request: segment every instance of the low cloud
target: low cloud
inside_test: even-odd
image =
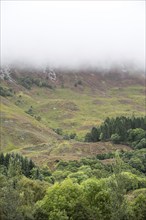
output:
[[[9,64],[9,63],[18,62],[36,65],[67,66],[67,67],[86,66],[92,66],[109,65],[114,62],[120,63],[133,62],[144,67],[145,63],[145,1],[58,1],[1,1],[1,8],[1,62]]]

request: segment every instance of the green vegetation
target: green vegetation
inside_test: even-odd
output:
[[[83,81],[79,80],[73,85],[76,87],[79,85],[82,85],[82,82]]]
[[[1,154],[0,177],[0,189],[1,187],[0,194],[0,216],[2,220],[7,220],[14,219],[18,220],[22,219],[34,219],[33,214],[34,210],[34,206],[36,202],[44,197],[48,184],[45,182],[41,181],[37,179],[27,178],[31,176],[29,175],[31,174],[28,175],[28,166],[31,167],[30,172],[32,168],[31,163],[34,166],[33,162],[32,162],[26,158],[21,157],[23,156],[15,155],[11,155],[7,154],[4,158]],[[4,159],[4,163],[6,163],[5,166],[2,162],[2,158]],[[26,172],[25,176],[24,176],[23,172]],[[28,177],[26,177],[27,174]]]
[[[53,129],[55,133],[57,133],[59,135],[63,136],[64,141],[65,140],[69,140],[77,138],[77,137],[76,133],[69,133],[71,134],[64,133],[62,129],[60,128],[56,128],[58,129]]]
[[[106,141],[111,140],[114,144],[118,144],[122,143],[127,144],[131,146],[136,149],[146,148],[146,117],[133,117],[131,118],[122,116],[120,117],[112,118],[108,118],[97,128],[93,127],[90,133],[87,133],[85,137],[85,141],[92,142],[96,142],[102,140],[102,141]]]
[[[0,86],[0,96],[6,97],[9,96],[13,96],[13,92],[11,88],[7,89],[8,88],[2,88],[4,87]]]
[[[96,158],[85,158],[79,161],[58,161],[56,168],[51,172],[48,167],[38,168],[32,161],[17,154],[12,154],[0,155],[0,184],[1,188],[0,195],[0,213],[3,220],[14,219],[25,219],[29,220],[50,219],[56,220],[65,219],[70,219],[74,220],[78,219],[89,220],[95,219],[118,220],[138,220],[145,220],[146,216],[145,208],[146,198],[146,178],[144,172],[140,172],[139,167],[133,167],[130,161],[133,157],[138,159],[143,152],[133,151],[131,155],[127,153],[123,153],[112,155],[103,155],[102,159],[109,156],[115,159],[112,164],[105,165]],[[29,166],[29,175],[27,174]],[[130,160],[126,160],[129,156]]]
[[[47,81],[40,79],[42,78],[34,78],[30,76],[25,76],[27,77],[23,77],[18,79],[19,83],[27,89],[31,89],[33,85],[34,86],[35,85],[39,87],[47,87],[45,88],[53,89],[53,88],[52,86],[47,83],[49,82],[45,82]]]
[[[20,168],[22,175],[23,173],[26,177],[30,177],[31,176],[31,172],[34,167],[35,169],[35,164],[31,161],[33,160],[28,160],[27,157],[20,156],[19,154],[11,154],[7,153],[4,157],[4,155],[2,152],[0,155],[0,165],[5,167],[7,171],[9,167],[9,171],[11,166],[12,167],[11,169],[15,168],[16,166],[16,169],[19,165],[19,170]],[[13,170],[10,171],[12,172],[17,172],[15,169]]]
[[[46,75],[28,72],[24,73],[17,71],[17,75],[14,79],[16,83],[11,83],[8,81],[2,81],[2,88],[8,88],[11,86],[15,94],[12,96],[6,96],[2,101],[3,106],[2,108],[3,112],[2,119],[7,121],[9,117],[9,111],[11,111],[11,106],[8,110],[7,103],[8,101],[10,105],[13,105],[13,110],[17,116],[21,118],[22,123],[25,123],[20,114],[20,109],[25,113],[30,113],[31,116],[30,107],[33,106],[33,118],[38,120],[40,123],[48,128],[54,129],[61,128],[63,131],[63,136],[68,136],[73,133],[77,134],[76,140],[83,141],[85,135],[90,128],[100,125],[107,116],[114,117],[123,115],[126,116],[131,116],[132,112],[134,112],[135,116],[145,116],[144,99],[145,101],[144,87],[140,80],[132,79],[134,78],[123,79],[122,84],[118,81],[111,80],[105,76],[102,77],[97,74],[97,78],[92,79],[92,75],[86,73],[83,77],[79,72],[76,77],[75,73],[69,74],[65,73],[61,76],[57,75],[57,79],[55,82],[48,79]],[[8,141],[11,132],[5,131],[4,130],[4,135]],[[75,83],[79,83],[77,87],[74,86]],[[14,109],[15,104],[18,108]],[[62,89],[62,82],[64,86]],[[8,112],[4,110],[7,108]],[[30,120],[28,116],[28,121]],[[19,143],[21,146],[21,141]]]
[[[1,102],[1,140],[0,169],[0,218],[3,220],[58,220],[146,220],[146,125],[144,99],[145,101],[144,86],[140,78],[125,76],[120,81],[120,76],[111,78],[110,74],[106,76],[99,74],[74,73],[70,74],[64,73],[56,74],[56,80],[52,81],[41,73],[32,73],[31,72],[19,74],[19,70],[13,73],[15,78],[12,84],[9,80],[3,80],[0,88]]]

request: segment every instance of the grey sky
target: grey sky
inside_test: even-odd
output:
[[[113,61],[132,61],[140,63],[144,66],[145,58],[145,1],[53,1],[1,1],[1,60],[4,64],[5,62],[22,61],[37,64],[45,64],[47,63],[55,65],[81,65],[85,64],[98,65],[98,63],[109,63]]]

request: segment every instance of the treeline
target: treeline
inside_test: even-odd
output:
[[[106,118],[104,122],[98,127],[93,127],[91,131],[92,132],[87,133],[85,137],[85,141],[88,142],[107,141],[111,141],[116,144],[122,143],[130,145],[135,148],[139,149],[144,148],[146,148],[146,117],[128,117],[120,116],[122,117],[110,118]]]
[[[53,89],[53,86],[49,84],[48,84],[47,80],[43,80],[40,78],[34,78],[30,76],[26,76],[26,77],[19,78],[18,81],[21,85],[27,89],[31,89],[32,86],[35,85],[39,87],[46,87],[50,89]]]

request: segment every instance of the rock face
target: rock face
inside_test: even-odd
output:
[[[49,78],[47,79],[50,79],[52,81],[56,81],[57,77],[55,71],[52,69],[46,69],[48,68],[44,69],[43,73]]]
[[[53,71],[52,71],[48,73],[48,76],[50,80],[55,81],[56,79],[56,73]]]
[[[11,71],[10,67],[6,66],[8,67],[1,68],[0,71],[0,77],[3,81],[5,79],[10,81],[11,82],[15,82],[14,78],[13,80],[11,76]]]
[[[125,72],[125,70],[121,69],[111,69],[107,70],[103,69],[99,70],[93,69],[80,69],[76,70],[68,69],[63,69],[47,67],[41,68],[27,68],[13,67],[5,66],[0,69],[0,79],[15,83],[17,85],[23,85],[19,82],[24,81],[29,84],[28,80],[29,81],[31,81],[33,85],[34,85],[37,80],[41,82],[42,83],[48,83],[49,86],[55,87],[68,88],[73,89],[78,91],[82,91],[87,87],[93,91],[95,90],[99,90],[100,92],[104,92],[108,88],[115,87],[115,86],[120,88],[120,87],[138,84],[143,85],[144,85],[144,79],[143,75],[138,73],[137,75],[133,74],[129,74],[129,72]]]

